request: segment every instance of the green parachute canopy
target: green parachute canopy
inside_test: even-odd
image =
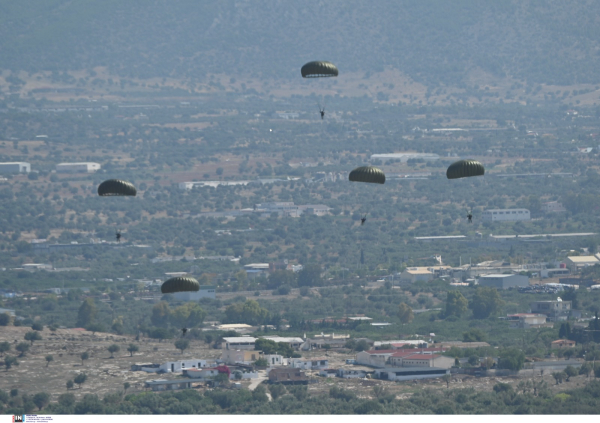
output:
[[[354,169],[350,172],[349,177],[349,181],[358,182],[373,183],[384,184],[386,179],[383,171],[376,167],[370,166],[365,166]]]
[[[479,176],[484,175],[485,171],[484,166],[480,162],[470,159],[465,160],[461,160],[454,163],[449,166],[446,174],[448,179],[455,179],[467,177]]]
[[[327,61],[314,61],[306,64],[301,68],[301,73],[303,78],[333,77],[338,77],[338,70],[336,66],[332,63]]]
[[[98,194],[101,196],[136,196],[137,191],[133,184],[125,181],[115,179],[111,179],[103,182],[99,185],[98,190]]]
[[[174,277],[162,283],[161,290],[163,294],[179,292],[199,291],[200,287],[199,283],[196,279],[189,277]]]

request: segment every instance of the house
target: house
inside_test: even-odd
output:
[[[312,338],[307,339],[307,344],[309,345],[309,349],[316,348],[321,348],[325,345],[328,345],[332,348],[343,348],[348,340],[350,339],[350,335],[346,334],[334,334],[336,333],[328,334],[322,334],[324,333],[316,335]]]
[[[262,352],[253,350],[238,350],[226,349],[222,350],[221,359],[225,364],[237,364],[235,363],[249,364],[253,363],[261,358]]]
[[[483,275],[479,277],[479,285],[486,287],[492,287],[498,289],[508,289],[512,287],[524,287],[529,286],[529,278],[526,276],[515,274],[491,274],[487,275]]]
[[[197,359],[186,359],[186,360],[167,362],[159,366],[157,372],[162,373],[168,373],[181,372],[187,369],[192,369],[203,368],[208,366],[207,360]]]
[[[268,375],[269,383],[296,384],[308,384],[309,380],[305,373],[299,369],[281,368],[274,368],[269,371]]]
[[[270,367],[278,366],[282,366],[287,364],[286,361],[282,355],[276,354],[266,354],[261,357],[261,358],[265,359]]]
[[[397,351],[395,350],[371,350],[367,351],[363,351],[356,354],[356,363],[360,365],[364,365],[374,367],[385,367],[388,360],[391,355]]]
[[[521,313],[517,314],[508,315],[506,319],[510,322],[509,328],[521,328],[525,329],[530,328],[538,328],[544,326],[546,323],[546,315],[542,314],[528,313]]]
[[[553,201],[549,202],[546,202],[542,204],[541,211],[544,213],[551,213],[562,212],[566,211],[566,209],[563,205],[563,204],[557,201]]]
[[[168,380],[158,379],[160,380],[145,381],[145,388],[150,388],[154,391],[162,391],[183,389],[187,389],[191,388],[192,381],[186,380]]]
[[[573,348],[576,346],[576,342],[571,340],[565,339],[560,339],[551,342],[551,348]]]
[[[547,318],[548,321],[562,321],[567,320],[574,310],[572,310],[572,301],[563,301],[560,297],[556,300],[544,301],[537,301],[530,303],[531,313],[535,313],[544,314]]]
[[[319,371],[319,376],[326,377],[335,377],[337,374],[337,370],[335,369],[323,369]]]
[[[410,267],[412,268],[407,268],[401,273],[400,278],[400,284],[411,284],[418,281],[423,281],[427,282],[434,279],[434,273],[423,267]]]
[[[375,370],[375,377],[382,380],[396,381],[421,379],[438,378],[450,373],[450,370],[445,368],[425,367],[412,367],[408,368],[387,368]]]
[[[255,344],[256,338],[248,336],[244,336],[242,337],[224,337],[221,345],[223,350],[255,350]]]
[[[337,370],[337,376],[341,378],[351,379],[356,378],[365,378],[367,374],[368,373],[364,370],[344,369],[342,368]]]
[[[290,367],[295,368],[300,368],[306,370],[326,369],[328,367],[329,363],[328,359],[324,358],[300,359],[302,358],[291,358],[290,361]]]

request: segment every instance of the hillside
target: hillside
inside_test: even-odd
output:
[[[376,72],[391,67],[428,86],[461,86],[472,83],[475,76],[519,81],[533,88],[538,84],[568,85],[598,82],[600,35],[596,20],[600,13],[600,3],[565,1],[528,2],[432,1],[381,1],[375,3],[343,0],[291,2],[279,1],[260,6],[250,1],[225,1],[159,0],[151,3],[139,0],[95,0],[84,2],[65,0],[36,0],[29,2],[4,2],[0,7],[0,50],[2,54],[1,68],[34,72],[44,70],[65,71],[105,66],[115,75],[140,78],[161,77],[191,78],[201,81],[208,73],[283,79],[299,78],[299,67],[308,60],[327,59],[337,64],[341,72]]]

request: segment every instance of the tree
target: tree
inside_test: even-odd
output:
[[[508,348],[504,350],[499,354],[498,368],[503,369],[507,369],[517,371],[522,369],[525,361],[525,354],[521,350],[514,348]]]
[[[82,384],[87,380],[87,375],[84,373],[80,373],[73,379],[74,383],[78,384],[80,390]]]
[[[306,286],[311,287],[318,286],[322,286],[323,282],[321,275],[322,270],[320,265],[316,264],[306,264],[303,268],[298,274],[298,283],[297,281],[299,287]]]
[[[175,344],[174,344],[177,349],[181,350],[181,354],[183,354],[183,351],[189,347],[189,341],[186,339],[179,339],[175,341]]]
[[[566,376],[564,372],[553,372],[552,375],[555,380],[557,385],[560,383],[562,383],[565,377]]]
[[[153,306],[152,310],[151,321],[154,326],[161,327],[166,327],[168,323],[171,311],[167,302],[161,301]]]
[[[49,364],[52,360],[53,362],[53,356],[51,355],[47,355],[45,358],[45,359],[47,363],[47,368]]]
[[[370,347],[370,346],[366,340],[362,339],[358,341],[357,341],[354,349],[356,352],[360,352],[368,350]]]
[[[41,323],[37,322],[35,322],[31,327],[33,330],[38,331],[43,331],[43,325]]]
[[[574,368],[575,367],[569,365],[565,368],[564,372],[566,376],[566,381],[569,382],[571,377],[577,376],[579,374],[578,370]]]
[[[61,406],[66,407],[72,407],[75,403],[76,402],[75,395],[71,393],[64,393],[66,394],[61,394],[58,398],[58,402]]]
[[[25,334],[24,339],[31,342],[31,345],[33,345],[33,342],[37,340],[42,340],[42,338],[39,332],[35,331],[30,331]]]
[[[126,392],[130,387],[131,386],[129,382],[125,382],[124,385],[124,390],[125,394]]]
[[[447,384],[447,389],[449,388],[449,384],[452,378],[450,374],[444,374],[441,379]]]
[[[45,392],[34,394],[33,401],[40,411],[41,410],[49,403],[50,398],[49,394]]]
[[[83,352],[80,356],[80,357],[82,361],[82,366],[84,365],[84,361],[88,359],[89,359],[89,353],[87,352]]]
[[[9,351],[11,347],[10,343],[7,341],[5,341],[0,343],[0,355],[3,356],[4,354],[5,353]]]
[[[4,365],[7,371],[14,366],[18,366],[20,364],[19,363],[16,357],[10,356],[7,355],[4,359]]]
[[[456,291],[450,291],[447,293],[446,306],[446,317],[453,316],[459,317],[463,314],[467,312],[468,308],[468,301],[459,291],[455,290]]]
[[[473,355],[469,357],[468,360],[469,365],[474,366],[478,366],[480,362],[479,358],[477,355]]]
[[[266,367],[268,366],[268,362],[267,360],[263,358],[260,358],[254,362],[254,365],[257,367]]]
[[[293,353],[293,349],[286,343],[280,342],[276,342],[272,340],[262,338],[258,338],[255,343],[255,349],[258,351],[263,351],[264,354],[279,354],[285,357],[291,357]]]
[[[78,313],[77,326],[80,327],[86,327],[94,322],[97,311],[93,298],[89,297],[84,300],[79,309]]]
[[[28,350],[29,350],[30,346],[29,344],[25,342],[20,342],[15,348],[16,350],[20,352],[20,357],[23,357]]]
[[[500,311],[504,304],[495,288],[489,287],[478,287],[469,303],[469,307],[473,312],[473,316],[477,319],[484,319]]]
[[[73,380],[68,380],[66,383],[67,390],[72,389],[74,385],[74,384]]]
[[[411,322],[414,318],[413,311],[411,307],[404,303],[400,303],[398,309],[398,316],[402,324],[406,324]]]
[[[269,316],[269,311],[261,307],[255,300],[247,300],[243,303],[238,303],[230,305],[225,311],[227,321],[230,322],[251,324],[249,325],[261,324],[268,320]]]
[[[203,321],[206,316],[206,312],[201,308],[199,304],[191,302],[187,303],[174,309],[170,314],[169,319],[171,323],[177,327],[194,327],[200,325]]]
[[[473,328],[467,332],[463,333],[463,342],[484,342],[486,339],[486,335],[482,330],[475,328]]]
[[[134,352],[135,352],[139,351],[139,347],[137,345],[133,344],[129,344],[127,351],[130,352],[130,357],[132,357]]]
[[[269,390],[273,399],[275,400],[280,397],[284,395],[287,391],[284,385],[282,384],[273,384],[269,385]]]
[[[10,314],[6,313],[0,313],[0,326],[7,326],[10,324],[11,318]]]
[[[116,344],[112,344],[107,348],[108,350],[111,354],[110,358],[114,358],[114,353],[119,352],[120,350],[120,346]]]

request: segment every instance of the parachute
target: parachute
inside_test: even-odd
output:
[[[302,78],[336,77],[338,76],[338,70],[336,66],[332,63],[327,61],[315,61],[305,64],[301,69]]]
[[[115,179],[111,179],[103,182],[99,185],[98,190],[98,194],[101,196],[136,196],[137,191],[133,184],[125,181]]]
[[[349,177],[349,181],[358,182],[373,183],[384,184],[386,179],[383,171],[376,167],[370,166],[365,166],[354,169],[350,172]]]
[[[467,177],[479,176],[484,175],[485,171],[483,166],[480,162],[470,159],[465,160],[461,160],[454,163],[449,166],[446,173],[448,179],[455,179]]]
[[[164,282],[161,287],[161,291],[163,294],[179,292],[199,291],[200,287],[199,283],[196,279],[189,277],[174,277]]]

